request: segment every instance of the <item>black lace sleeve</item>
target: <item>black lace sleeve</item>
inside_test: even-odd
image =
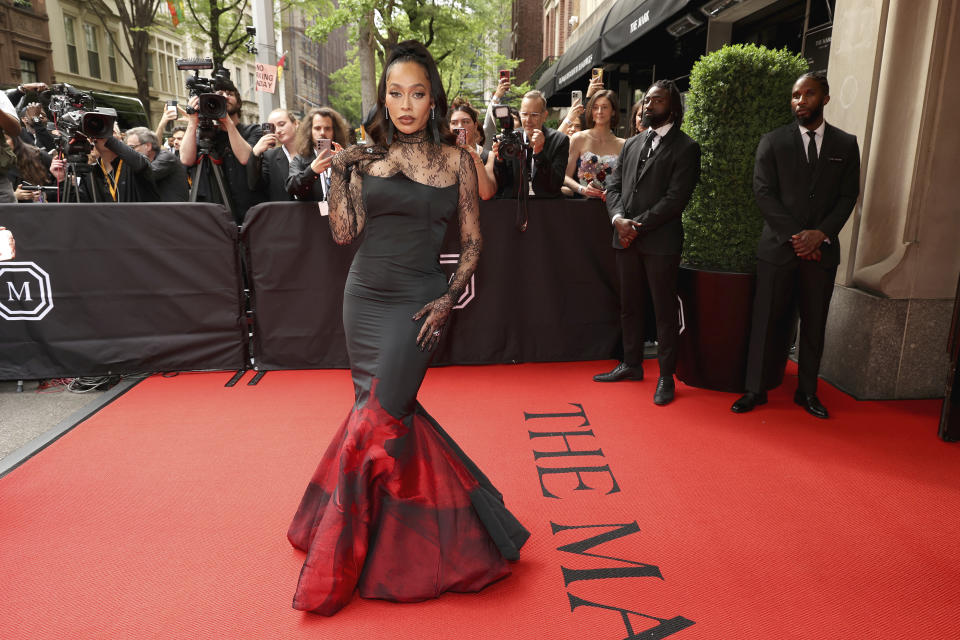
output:
[[[448,293],[453,303],[457,302],[477,267],[482,246],[482,239],[479,222],[479,207],[478,180],[475,164],[469,152],[461,149],[458,173],[459,188],[458,209],[461,247],[460,256],[456,270],[449,286]]]
[[[342,151],[335,156],[332,163],[331,184],[329,199],[329,216],[331,232],[336,243],[343,245],[348,244],[358,237],[364,227],[366,215],[362,200],[362,173],[368,164],[383,157],[384,152],[375,147],[363,145],[354,145]]]

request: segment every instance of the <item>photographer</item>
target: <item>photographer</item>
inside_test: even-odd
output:
[[[105,138],[94,138],[92,141],[99,157],[89,173],[89,180],[80,180],[78,187],[78,202],[160,202],[154,183],[149,159],[111,135]],[[58,156],[52,160],[50,171],[61,184],[66,178],[66,163],[63,158]]]
[[[191,179],[196,180],[200,160],[205,153],[198,143],[198,135],[210,135],[209,148],[210,160],[219,164],[231,202],[227,204],[238,224],[242,222],[248,209],[259,202],[258,194],[248,188],[245,164],[251,159],[252,147],[260,138],[262,133],[259,125],[240,125],[241,96],[231,81],[222,77],[217,80],[220,88],[214,92],[227,100],[226,115],[213,122],[214,132],[201,131],[199,115],[197,109],[200,103],[198,95],[189,99],[188,126],[180,147],[180,160],[190,171]],[[204,170],[201,182],[197,187],[197,202],[222,202],[221,194],[212,171]]]
[[[126,131],[126,144],[134,150],[146,156],[150,162],[150,166],[156,191],[160,201],[167,202],[186,202],[189,197],[189,186],[187,178],[186,169],[173,152],[161,148],[159,141],[155,133],[144,127],[136,127]]]
[[[15,187],[15,196],[17,201],[21,203],[29,203],[43,201],[45,197],[50,195],[43,192],[43,188],[50,185],[55,185],[55,181],[49,170],[52,159],[50,155],[43,150],[27,143],[17,136],[5,136],[16,157],[16,165],[9,169],[8,178]],[[56,190],[54,186],[50,190]]]
[[[521,187],[516,178],[522,170],[530,184],[534,195],[540,197],[560,197],[563,184],[569,150],[569,138],[560,132],[543,126],[546,115],[546,99],[540,91],[534,90],[525,94],[520,107],[521,132],[505,133],[501,136],[522,134],[522,140],[508,147],[517,152],[511,155],[505,154],[503,144],[495,143],[494,171],[498,187],[497,198],[517,198]]]
[[[290,161],[297,151],[297,120],[287,109],[275,109],[269,115],[263,126],[264,134],[252,149],[252,159],[246,164],[248,185],[251,190],[265,193],[267,201],[287,201],[292,200],[286,189],[286,181],[289,174]]]
[[[20,110],[20,118],[22,125],[20,137],[24,142],[45,150],[49,152],[57,146],[53,135],[47,128],[48,119],[42,105],[36,102],[31,102]]]
[[[333,156],[347,146],[347,127],[341,115],[329,107],[321,107],[310,111],[301,123],[298,133],[298,155],[292,158],[286,186],[289,194],[298,200],[313,201],[322,201],[328,198],[330,183],[330,167]]]

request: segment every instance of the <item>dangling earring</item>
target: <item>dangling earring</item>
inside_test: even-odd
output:
[[[431,125],[433,140],[435,144],[440,145],[440,136],[435,116],[435,108],[431,106]]]
[[[388,147],[392,144],[394,132],[394,126],[390,117],[389,112],[387,107],[384,108],[384,113],[386,121],[386,142]]]

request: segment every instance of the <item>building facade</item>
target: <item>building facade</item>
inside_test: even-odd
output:
[[[48,25],[46,0],[0,0],[0,84],[7,86],[35,82],[50,82],[53,75],[53,68],[51,62],[51,43]]]
[[[513,73],[519,83],[529,81],[543,60],[543,5],[538,2],[534,2],[519,0],[512,0],[511,27],[509,57],[522,60]]]
[[[348,46],[346,28],[340,28],[331,33],[323,44],[308,38],[305,32],[312,22],[304,11],[294,8],[288,8],[283,15],[282,41],[286,58],[283,82],[287,108],[301,116],[314,107],[326,106],[330,104],[331,83],[330,74],[346,65],[347,51]]]

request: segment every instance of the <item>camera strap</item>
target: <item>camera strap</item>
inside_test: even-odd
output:
[[[123,163],[123,159],[120,160],[116,169],[115,173],[108,172],[104,165],[104,164],[101,158],[99,162],[100,167],[105,177],[109,191],[114,202],[118,201],[117,196],[118,184],[122,169]]]

